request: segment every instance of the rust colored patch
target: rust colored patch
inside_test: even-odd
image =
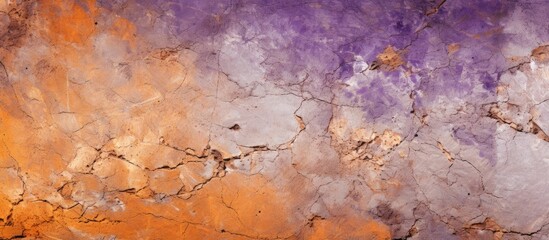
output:
[[[383,52],[377,55],[377,60],[373,62],[370,68],[371,70],[379,69],[383,71],[392,71],[405,64],[405,63],[402,56],[402,52],[397,49],[396,49],[391,46],[386,47]]]
[[[498,28],[493,28],[489,30],[476,34],[471,35],[472,38],[476,39],[480,39],[487,38],[494,35],[498,35],[502,33],[503,31],[503,27],[496,27]]]
[[[549,62],[549,45],[543,45],[534,49],[531,54],[532,58],[537,62]]]
[[[460,49],[460,45],[457,43],[452,43],[447,46],[447,49],[448,55],[452,55]]]
[[[71,1],[40,1],[40,9],[41,19],[47,19],[47,24],[48,36],[55,41],[63,41],[77,43],[83,43],[91,36],[95,29],[94,18],[97,13],[94,0],[90,0],[86,1],[81,1],[81,4]]]
[[[492,218],[488,217],[483,222],[474,224],[464,229],[468,230],[463,234],[466,239],[479,239],[483,234],[484,238],[482,239],[487,239],[502,240],[504,233],[508,233],[509,231],[503,228]],[[489,238],[486,238],[486,234],[490,235]]]
[[[30,24],[29,18],[30,19],[34,12],[34,3],[31,1],[25,1],[16,3],[9,3],[13,1],[2,1],[4,6],[1,6],[3,13],[0,13],[0,27],[1,25],[0,34],[0,48],[5,48],[6,50],[10,47],[18,45],[25,35],[27,35]]]
[[[453,162],[454,160],[451,154],[442,144],[442,143],[437,141],[437,147],[441,150],[444,155],[448,160],[448,161]]]

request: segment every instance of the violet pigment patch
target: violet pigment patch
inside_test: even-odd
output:
[[[434,239],[549,239],[549,178],[549,30],[547,22],[549,2],[536,0],[432,0],[428,1],[328,0],[178,0],[85,0],[29,1],[0,1],[0,218],[0,239]]]

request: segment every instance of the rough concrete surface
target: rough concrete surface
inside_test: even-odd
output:
[[[480,239],[549,239],[549,2],[545,0],[310,0],[0,0],[0,239]]]

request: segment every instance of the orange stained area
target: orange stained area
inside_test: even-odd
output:
[[[124,41],[127,41],[130,45],[130,47],[135,48],[136,46],[136,28],[134,24],[130,21],[124,18],[118,17],[114,20],[114,22],[109,32],[114,36],[115,36]]]
[[[462,47],[457,43],[452,43],[448,45],[447,48],[448,55],[452,55],[458,51]]]
[[[0,239],[22,236],[41,239],[83,239],[116,237],[122,239],[238,239],[286,237],[290,239],[335,239],[347,236],[363,239],[390,239],[388,227],[369,219],[341,218],[317,220],[307,227],[307,220],[289,204],[291,196],[280,195],[285,190],[260,175],[249,176],[234,171],[222,177],[214,177],[191,194],[161,198],[153,192],[181,188],[175,181],[164,181],[159,189],[150,189],[153,184],[144,171],[115,156],[107,157],[105,168],[113,168],[113,172],[105,171],[104,179],[91,173],[70,172],[67,167],[74,158],[81,142],[89,143],[104,135],[125,132],[120,128],[131,119],[144,119],[153,127],[134,130],[144,136],[162,131],[172,133],[165,138],[170,142],[195,141],[188,131],[183,134],[169,129],[175,122],[181,125],[189,125],[182,116],[186,110],[184,101],[178,99],[178,90],[194,78],[195,71],[192,61],[179,58],[174,53],[161,60],[146,57],[134,69],[128,68],[132,76],[115,88],[108,89],[110,81],[118,75],[110,59],[105,59],[95,52],[92,41],[100,34],[105,34],[129,45],[131,49],[138,48],[135,24],[119,16],[111,16],[109,23],[94,24],[103,10],[97,8],[94,0],[63,1],[40,1],[33,20],[43,25],[34,36],[41,36],[49,44],[47,53],[27,52],[30,73],[20,74],[18,84],[0,83],[0,107]],[[120,97],[131,99],[136,88],[143,85],[150,87],[145,93],[135,96],[135,104],[122,101]],[[166,178],[176,179],[179,174],[176,169],[166,169]],[[15,60],[4,58],[5,65],[15,69]],[[132,104],[132,111],[117,111],[128,107],[120,103]],[[127,188],[143,189],[136,192]]]
[[[378,240],[387,240],[391,239],[390,229],[385,225],[370,219],[363,219],[349,217],[349,218],[318,219],[313,220],[311,228],[304,233],[304,238],[310,240],[321,240],[344,239]]]
[[[392,46],[389,46],[385,48],[383,52],[377,55],[377,60],[378,62],[381,66],[381,70],[388,71],[392,71],[405,64],[403,57],[400,55],[403,54]]]
[[[549,45],[542,45],[540,46],[539,46],[533,50],[532,51],[531,55],[534,60],[538,62],[544,62],[542,63],[549,62]]]
[[[55,43],[62,41],[77,43],[82,43],[88,40],[96,28],[94,18],[99,12],[95,6],[95,0],[71,1],[61,0],[59,1],[40,1],[39,12],[41,19],[46,20],[48,34]]]
[[[298,231],[301,224],[291,223],[291,213],[286,211],[283,199],[277,197],[276,191],[261,177],[249,177],[233,173],[221,179],[214,179],[190,199],[172,198],[162,201],[155,201],[144,196],[140,197],[131,193],[118,193],[107,197],[110,208],[85,208],[79,204],[68,208],[57,208],[47,202],[39,201],[23,201],[13,208],[12,218],[16,221],[9,227],[0,227],[0,237],[25,231],[27,237],[38,236],[50,238],[71,239],[86,237],[94,238],[98,237],[115,236],[119,239],[177,239],[181,237],[185,239],[234,239],[265,238],[276,236],[285,236],[290,237]],[[364,229],[356,232],[356,234],[381,234],[379,227],[367,221]],[[80,180],[91,186],[96,185],[90,175]],[[0,210],[3,207],[0,201]]]

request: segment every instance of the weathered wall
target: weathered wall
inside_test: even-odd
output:
[[[547,22],[548,2],[532,0],[510,1],[475,0],[433,1],[323,1],[197,0],[173,1],[121,0],[33,1],[0,1],[0,239],[408,239],[547,239],[549,235],[549,177],[549,26]]]

